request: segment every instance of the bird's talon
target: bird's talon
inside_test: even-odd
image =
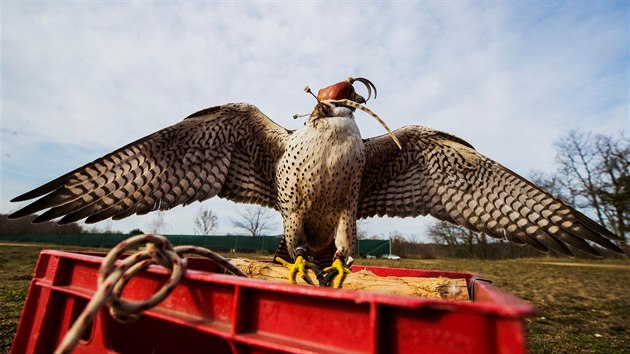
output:
[[[307,261],[300,254],[296,258],[294,263],[290,263],[286,261],[279,257],[275,257],[275,261],[280,263],[289,269],[289,283],[293,284],[297,284],[296,277],[298,275],[307,283],[313,285],[313,282],[308,274],[308,269],[312,269],[316,265]]]
[[[351,273],[350,269],[342,262],[341,258],[336,258],[333,263],[332,266],[328,267],[323,270],[325,273],[329,273],[335,271],[337,272],[333,285],[334,288],[341,288],[343,282],[348,274]]]
[[[314,285],[313,281],[312,281],[308,275],[302,275],[301,277],[306,283],[310,285]]]
[[[289,267],[290,263],[289,263],[283,259],[279,257],[275,257],[274,260],[274,261],[282,264],[283,266],[288,267]]]

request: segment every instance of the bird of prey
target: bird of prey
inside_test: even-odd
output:
[[[164,210],[217,196],[241,203],[251,203],[275,209],[282,214],[284,233],[278,253],[290,269],[290,281],[295,282],[296,273],[304,278],[314,259],[330,266],[324,272],[338,272],[333,286],[340,287],[347,270],[345,261],[356,249],[356,220],[375,216],[412,217],[428,214],[445,221],[546,252],[553,250],[562,254],[573,255],[568,245],[594,255],[599,254],[592,242],[615,252],[624,253],[611,240],[617,238],[613,233],[520,176],[478,152],[466,141],[447,133],[420,126],[407,126],[381,136],[363,139],[353,116],[357,108],[372,114],[364,105],[376,88],[368,79],[350,78],[318,91],[316,106],[303,127],[290,131],[278,125],[251,104],[234,103],[202,109],[176,124],[153,133],[13,199],[18,202],[42,197],[14,213],[10,217],[20,217],[48,209],[36,218],[37,223],[61,217],[60,224],[82,220],[91,223],[110,218],[116,220],[157,210]],[[354,82],[364,83],[368,92],[367,99],[358,94],[353,87]]]

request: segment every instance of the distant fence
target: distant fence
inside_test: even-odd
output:
[[[164,235],[175,245],[195,245],[219,251],[227,251],[231,250],[242,251],[263,251],[274,252],[278,246],[281,236],[262,236],[258,237],[246,236],[209,236],[187,235]],[[16,234],[0,235],[0,242],[24,242],[93,247],[110,248],[131,236],[127,234],[103,234],[99,233],[73,234],[27,234]],[[358,240],[358,256],[387,254],[389,250],[389,240]]]

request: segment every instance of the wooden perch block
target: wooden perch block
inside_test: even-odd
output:
[[[434,278],[406,277],[396,277],[392,276],[381,277],[365,269],[348,275],[343,285],[343,289],[400,295],[406,295],[457,301],[469,301],[468,293],[465,279],[454,279],[442,277]],[[287,283],[289,271],[286,267],[274,263],[257,261],[240,258],[236,258],[229,261],[252,278],[283,282]],[[309,271],[310,278],[317,284],[317,280],[314,273]],[[297,280],[299,284],[310,286],[298,276]]]

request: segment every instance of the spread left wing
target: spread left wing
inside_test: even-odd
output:
[[[418,126],[408,126],[394,132],[402,145],[402,150],[398,149],[387,135],[366,140],[366,161],[357,213],[357,218],[384,216],[412,217],[429,214],[439,219],[499,238],[503,238],[521,244],[527,244],[542,251],[554,250],[561,253],[571,255],[571,250],[564,244],[569,244],[588,253],[600,255],[586,239],[616,252],[624,253],[621,249],[611,242],[617,236],[584,215],[505,167],[477,152],[470,144],[452,135]]]
[[[39,222],[61,217],[60,224],[72,222],[86,218],[86,222],[90,223],[109,218],[121,219],[134,214],[145,214],[154,210],[165,210],[173,207],[207,199],[217,195],[238,202],[246,202],[276,208],[275,165],[285,148],[285,142],[290,132],[276,124],[251,104],[235,103],[209,108],[195,113],[178,123],[142,138],[16,198],[11,201],[22,201],[42,197],[9,216],[13,218],[24,216],[46,209],[34,222]]]

